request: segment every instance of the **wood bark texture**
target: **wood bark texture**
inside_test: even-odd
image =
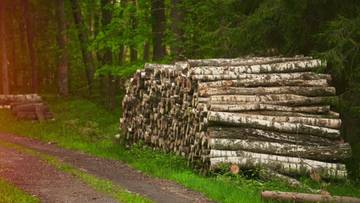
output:
[[[285,201],[294,202],[321,202],[326,203],[324,202],[339,203],[360,203],[360,199],[358,198],[343,196],[336,196],[317,194],[298,193],[292,192],[286,192],[268,191],[264,191],[261,193],[261,197],[265,200]]]
[[[331,111],[331,101],[336,98],[335,88],[328,85],[331,80],[330,75],[315,73],[318,68],[327,64],[311,57],[297,56],[295,57],[247,57],[232,59],[205,59],[177,62],[173,65],[159,64],[145,64],[144,70],[137,71],[128,82],[125,96],[123,100],[123,113],[120,123],[125,144],[131,145],[140,141],[152,147],[168,152],[174,152],[187,158],[193,166],[207,172],[215,169],[222,164],[229,164],[231,172],[244,169],[261,167],[266,171],[271,171],[274,177],[295,185],[296,180],[285,176],[320,174],[320,178],[343,179],[348,175],[343,161],[351,155],[351,148],[342,138],[340,133],[341,121],[338,113]]]

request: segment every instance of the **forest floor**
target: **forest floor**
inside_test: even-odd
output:
[[[301,182],[307,187],[301,188],[292,188],[285,183],[273,180],[269,181],[264,181],[257,179],[256,175],[245,173],[235,176],[224,171],[206,176],[202,176],[187,165],[187,160],[174,154],[168,154],[153,150],[140,144],[127,149],[121,146],[114,135],[118,133],[119,120],[121,113],[121,108],[113,112],[107,112],[103,106],[86,100],[73,98],[68,100],[59,99],[55,97],[45,97],[55,115],[56,121],[37,123],[16,120],[9,112],[0,110],[0,131],[4,140],[0,145],[28,155],[37,157],[59,170],[76,177],[97,191],[110,196],[123,202],[146,201],[150,200],[161,201],[154,191],[157,187],[161,193],[175,194],[176,199],[187,197],[207,201],[200,193],[212,200],[218,202],[261,202],[260,192],[264,190],[292,191],[297,192],[309,192],[308,188],[325,190],[334,195],[343,195],[360,197],[360,185],[348,182],[315,182],[305,178],[301,178]],[[115,177],[127,176],[128,169],[132,171],[130,175],[124,179]],[[0,190],[0,196],[8,193]],[[15,134],[23,137],[9,136],[9,134]],[[127,193],[125,188],[136,193]],[[184,188],[188,188],[199,193],[192,192]],[[12,184],[8,184],[7,188],[12,188]],[[109,182],[108,179],[114,179],[114,182]],[[23,194],[15,189],[10,190]],[[133,182],[141,181],[139,185]],[[0,177],[0,186],[3,184]],[[144,196],[136,195],[137,192]],[[42,141],[43,142],[34,141],[34,139]],[[132,169],[142,171],[140,173]],[[126,183],[128,187],[123,187]]]

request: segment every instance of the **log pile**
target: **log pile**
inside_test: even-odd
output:
[[[327,64],[310,57],[303,57],[299,56],[294,58],[276,57],[249,57],[233,59],[220,59],[190,60],[172,65],[146,64],[144,69],[137,72],[129,82],[123,102],[123,116],[121,120],[121,126],[127,143],[132,144],[141,141],[148,145],[168,152],[172,151],[187,157],[192,164],[206,171],[215,169],[221,164],[236,164],[240,169],[255,168],[265,168],[274,172],[289,175],[310,175],[315,173],[324,178],[344,178],[347,174],[345,166],[342,162],[351,155],[351,149],[348,143],[344,143],[339,132],[341,124],[338,113],[331,111],[329,102],[335,95],[335,89],[329,85],[331,79],[330,75],[314,73],[316,69]]]
[[[53,115],[50,111],[49,108],[46,103],[43,102],[41,97],[39,95],[35,94],[31,94],[27,95],[0,95],[0,105],[4,108],[10,109],[14,116],[15,116],[19,119],[26,120],[36,120],[40,121],[53,119]]]

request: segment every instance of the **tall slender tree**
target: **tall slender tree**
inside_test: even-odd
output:
[[[23,16],[25,20],[27,41],[29,52],[30,59],[31,73],[31,87],[33,92],[38,92],[38,75],[37,58],[34,44],[34,40],[33,21],[33,16],[30,11],[30,4],[29,0],[24,0],[23,3],[24,11]]]
[[[60,95],[65,97],[69,96],[69,81],[68,74],[69,64],[67,46],[68,41],[67,36],[66,22],[65,11],[65,1],[63,0],[57,0],[56,8],[58,28],[58,37],[57,35],[58,46],[60,50],[59,54],[58,63],[58,87],[59,93]]]
[[[171,13],[171,29],[173,36],[173,40],[171,44],[171,55],[177,60],[183,59],[184,58],[182,46],[183,40],[183,31],[182,27],[183,19],[183,13],[181,8],[182,0],[172,0]]]
[[[88,49],[88,33],[82,14],[80,5],[78,0],[71,0],[72,12],[74,17],[74,21],[77,28],[78,34],[78,38],[80,42],[80,47],[84,64],[86,66],[85,70],[88,84],[88,89],[89,95],[91,95],[93,90],[94,71],[95,71],[93,58],[91,53]]]
[[[138,58],[138,53],[135,41],[134,39],[136,35],[137,22],[136,15],[137,9],[136,0],[130,0],[129,2],[131,10],[130,11],[130,23],[132,34],[132,42],[130,46],[130,61],[132,62],[136,62]]]
[[[1,48],[0,46],[1,54],[1,70],[2,88],[3,94],[9,94],[10,92],[9,83],[8,60],[6,42],[6,28],[5,24],[7,19],[5,19],[5,13],[6,7],[5,9],[6,3],[5,1],[0,1],[0,40]]]
[[[165,14],[165,1],[163,0],[151,0],[151,7],[152,23],[153,43],[153,60],[159,60],[163,58],[166,54],[166,49],[164,41],[165,31],[165,23],[166,19]]]
[[[101,0],[101,4],[102,20],[101,20],[104,31],[110,23],[111,23],[113,7],[113,1],[111,0]],[[112,74],[108,74],[106,79],[108,84],[104,87],[106,87],[107,91],[105,91],[107,95],[107,103],[110,110],[116,109],[115,108],[115,86],[116,86],[114,77]],[[113,54],[111,49],[109,48],[105,48],[102,60],[102,64],[114,65],[113,64]]]

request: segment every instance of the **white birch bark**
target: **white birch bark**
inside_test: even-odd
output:
[[[228,80],[242,80],[246,79],[267,80],[271,81],[286,80],[313,80],[326,79],[327,81],[331,81],[331,76],[327,74],[318,74],[311,72],[302,72],[300,73],[283,73],[261,74],[234,74],[204,75],[194,75],[188,74],[188,76],[192,78],[194,80],[207,81]]]
[[[281,132],[297,133],[308,134],[316,135],[331,138],[336,138],[340,137],[340,132],[339,130],[327,128],[308,125],[296,123],[282,122],[276,122],[252,118],[248,117],[238,116],[232,113],[221,112],[217,112],[209,111],[207,117],[208,121],[212,122],[245,127],[265,129],[273,130]]]
[[[211,88],[232,87],[256,87],[260,86],[264,87],[273,86],[306,86],[304,87],[313,86],[328,86],[328,83],[326,79],[308,80],[299,79],[295,80],[284,80],[275,78],[274,80],[251,79],[235,80],[223,80],[211,82],[199,82],[198,88],[201,89]]]
[[[337,178],[339,179],[347,177],[347,173],[346,168],[344,164],[334,163],[330,163],[295,157],[291,157],[256,153],[243,151],[239,151],[235,153],[225,153],[223,157],[210,158],[210,164],[212,168],[216,168],[218,164],[223,163],[228,163],[237,164],[241,167],[248,168],[254,168],[258,167],[263,168],[270,168],[285,174],[297,174],[299,175],[310,174],[311,171],[316,170],[322,178]],[[210,153],[212,156],[213,154],[224,153],[220,150],[211,150]]]
[[[321,61],[314,59],[312,60],[307,60],[297,61],[285,62],[269,64],[264,64],[236,66],[211,66],[193,67],[190,71],[191,74],[196,75],[214,75],[241,74],[246,73],[250,74],[265,73],[270,73],[293,72],[298,72],[311,71],[322,66]]]
[[[251,103],[253,102],[258,103],[278,105],[293,106],[303,106],[323,104],[329,103],[329,100],[333,97],[309,97],[291,94],[274,94],[272,95],[216,95],[205,98],[199,97],[197,101],[207,102],[211,105],[218,104],[238,105],[242,105],[245,103]]]
[[[244,139],[263,140],[279,142],[298,144],[313,146],[335,145],[337,142],[341,143],[341,140],[336,141],[321,137],[307,134],[284,133],[266,130],[250,128],[226,127],[209,127],[207,130],[209,138],[232,139]]]
[[[27,94],[25,95],[0,95],[0,104],[5,105],[9,105],[10,103],[25,102],[41,102],[42,100],[40,96],[36,94]]]
[[[199,90],[199,96],[203,96],[224,95],[257,95],[280,94],[293,94],[307,96],[332,96],[336,94],[335,87],[314,87],[284,86],[279,87],[257,87],[253,88],[249,87],[225,87],[202,89]]]
[[[307,106],[291,107],[287,106],[275,105],[259,103],[245,103],[247,104],[235,105],[231,105],[221,104],[223,105],[214,104],[210,106],[210,110],[215,111],[235,112],[248,111],[271,111],[290,112],[311,113],[315,114],[318,113],[328,113],[330,110],[330,106]]]
[[[333,203],[360,203],[360,199],[359,198],[343,196],[332,196],[329,194],[313,194],[301,193],[289,192],[269,191],[264,191],[260,193],[263,200],[270,200],[285,202],[321,202],[326,203],[324,202]]]
[[[188,60],[188,62],[192,67],[197,66],[227,66],[232,65],[230,66],[243,65],[250,65],[261,64],[274,63],[290,61],[301,60],[310,60],[313,58],[311,57],[307,57],[299,56],[297,57],[247,57],[231,59],[222,58],[218,59],[194,59]]]
[[[230,117],[234,116],[235,117],[240,117],[254,119],[269,121],[276,122],[283,122],[296,123],[315,126],[323,127],[328,128],[339,129],[341,126],[341,120],[339,119],[320,118],[304,117],[284,116],[277,116],[259,115],[255,114],[235,113],[227,113],[226,111],[226,116]],[[225,112],[219,112],[220,114]]]
[[[222,150],[232,150],[236,152],[236,150],[242,150],[252,152],[269,154],[289,156],[295,157],[306,158],[315,160],[330,161],[340,161],[350,157],[351,155],[351,148],[349,144],[341,144],[325,146],[314,146],[302,145],[287,143],[283,143],[264,141],[260,141],[236,139],[227,139],[211,138],[209,141],[209,146],[211,149]],[[232,151],[228,151],[229,153]]]

